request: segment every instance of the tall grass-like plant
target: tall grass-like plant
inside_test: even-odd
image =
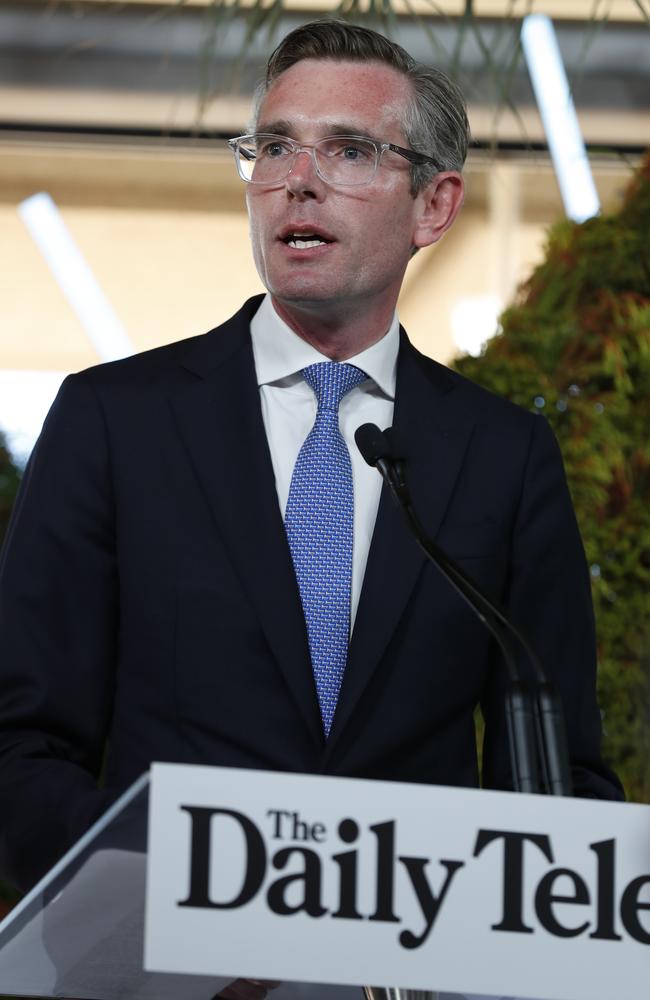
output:
[[[500,333],[488,343],[481,357],[461,357],[455,365],[462,374],[523,406],[543,413],[551,423],[560,444],[591,571],[599,647],[599,693],[604,716],[605,754],[623,779],[629,799],[650,802],[650,154],[635,172],[619,212],[591,219],[580,225],[563,220],[550,230],[544,260],[520,290],[516,301],[501,317]]]
[[[500,116],[508,110],[518,122],[523,140],[527,138],[525,125],[514,95],[515,79],[524,62],[520,36],[522,19],[537,9],[533,0],[504,0],[494,17],[482,17],[474,0],[465,0],[450,14],[448,5],[437,0],[428,0],[426,7],[407,0],[341,0],[328,11],[305,11],[301,16],[304,21],[333,17],[375,29],[398,42],[403,21],[415,25],[430,46],[430,63],[445,71],[460,84],[469,102],[476,99],[493,107],[493,125],[495,141]],[[247,54],[257,53],[260,74],[265,60],[282,36],[283,17],[296,15],[296,7],[285,0],[207,0],[200,49],[197,54],[199,102],[197,125],[215,97],[239,88]],[[609,8],[598,0],[592,0],[585,5],[583,42],[573,85],[579,82],[592,42],[609,21]],[[636,11],[640,28],[650,28],[650,0],[629,0],[630,8]],[[222,59],[226,39],[232,31],[231,38],[240,38],[233,50],[234,60],[227,67]],[[189,0],[177,0],[166,9],[170,16],[188,7]],[[479,55],[478,70],[463,66],[467,59],[472,63],[476,51]],[[164,11],[156,11],[155,17],[164,16]],[[444,30],[450,28],[453,33],[452,39]]]

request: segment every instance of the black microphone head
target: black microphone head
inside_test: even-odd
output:
[[[384,433],[375,424],[367,423],[358,427],[355,433],[355,440],[361,454],[365,461],[371,466],[375,467],[380,459],[390,459],[390,449]]]
[[[386,446],[393,461],[405,461],[407,453],[401,434],[392,426],[385,429],[383,433]]]

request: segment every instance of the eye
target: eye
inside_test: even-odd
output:
[[[276,138],[270,139],[258,140],[257,147],[257,157],[276,158],[290,154],[292,151],[288,141]]]
[[[365,151],[361,149],[358,145],[348,144],[342,150],[342,155],[345,159],[353,161],[363,157]]]
[[[346,137],[334,137],[327,140],[324,146],[324,150],[327,156],[341,160],[347,163],[354,163],[361,164],[373,159],[375,152],[374,146],[369,142],[365,140]]]

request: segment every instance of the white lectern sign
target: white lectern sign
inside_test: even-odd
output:
[[[639,1000],[650,984],[650,806],[232,769],[155,764],[152,770],[150,810],[145,966],[150,970],[357,985],[362,984],[563,1000]]]

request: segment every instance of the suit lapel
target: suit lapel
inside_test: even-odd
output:
[[[261,300],[250,300],[232,320],[194,343],[182,364],[191,374],[171,399],[177,422],[201,487],[214,514],[215,523],[259,619],[276,662],[318,747],[323,743],[322,728],[311,667],[302,608],[278,502],[271,460],[262,417],[248,325]]]
[[[274,657],[317,747],[323,747],[323,736],[301,604],[276,493],[273,470],[262,418],[248,326],[261,300],[253,299],[228,323],[192,343],[183,362],[187,378],[173,393],[172,406],[199,483],[214,515],[215,523],[259,619]],[[393,425],[407,463],[407,476],[415,506],[427,532],[434,538],[445,515],[472,431],[472,422],[449,419],[448,397],[455,385],[447,370],[421,357],[402,332]],[[340,697],[323,760],[324,765],[372,676],[400,620],[425,561],[385,488],[382,493]]]
[[[435,538],[448,507],[472,431],[472,421],[458,422],[449,417],[449,402],[454,389],[453,378],[447,370],[422,357],[409,343],[403,330],[398,367],[393,428],[406,464],[406,474],[415,508],[428,534]],[[346,672],[326,752],[328,757],[373,674],[404,612],[425,560],[387,490],[383,487],[350,648]]]

